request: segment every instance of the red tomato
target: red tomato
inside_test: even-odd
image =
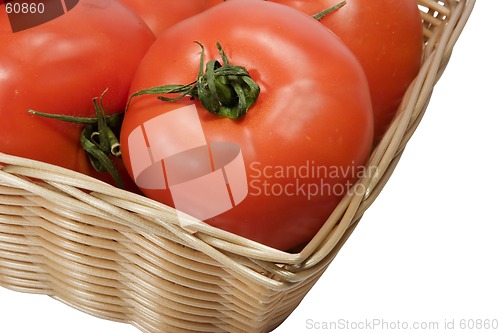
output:
[[[178,1],[156,0],[151,1],[137,0],[119,0],[123,3],[139,14],[155,34],[157,35],[170,26],[178,22],[201,12],[207,8],[209,0],[186,0]]]
[[[375,117],[375,136],[378,140],[383,134],[392,120],[406,90],[419,71],[421,60],[423,41],[422,22],[416,0],[379,0],[375,1],[357,0],[348,0],[345,5],[336,11],[327,15],[320,21],[342,39],[354,53],[361,63],[365,71],[369,82]],[[341,0],[268,0],[296,8],[310,15],[316,14],[339,3]]]
[[[195,40],[204,45],[205,61],[216,59],[222,63],[216,43],[220,42],[231,64],[245,67],[261,89],[256,102],[241,119],[235,120],[212,114],[202,107],[199,101],[186,97],[174,102],[164,102],[151,95],[144,95],[133,98],[124,119],[121,136],[123,158],[127,169],[147,196],[172,206],[190,209],[189,213],[217,227],[279,249],[286,250],[311,238],[323,224],[359,173],[370,152],[373,132],[373,118],[367,81],[359,62],[342,42],[315,20],[291,8],[263,1],[241,0],[223,3],[198,15],[196,20],[185,20],[161,34],[143,59],[132,84],[131,92],[167,84],[187,84],[197,78],[202,50]],[[205,176],[219,176],[223,168],[228,185],[207,185]],[[203,169],[210,154],[214,165],[201,171],[202,176],[193,182],[189,182],[191,169]],[[216,207],[227,209],[218,215],[202,218],[196,212]],[[221,200],[229,191],[232,202],[223,207]],[[195,207],[185,204],[200,197],[203,204]],[[190,187],[192,191],[179,198],[178,192]],[[171,169],[171,163],[181,161],[180,169]],[[231,150],[218,161],[222,148]],[[183,160],[184,155],[206,153]],[[159,124],[164,121],[170,124],[166,128]]]
[[[0,109],[2,121],[0,125],[0,152],[50,163],[95,176],[111,182],[110,177],[93,172],[86,155],[79,145],[82,126],[27,114],[29,109],[48,113],[87,117],[96,117],[92,99],[102,94],[105,89],[110,88],[104,99],[104,108],[109,114],[124,110],[132,78],[141,59],[154,40],[152,32],[137,15],[116,1],[98,0],[81,0],[67,13],[47,22],[13,33],[6,15],[5,3],[0,5],[0,89]]]

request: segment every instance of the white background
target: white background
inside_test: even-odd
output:
[[[495,42],[499,32],[500,0],[478,0],[471,18],[456,46],[447,70],[436,87],[425,117],[408,145],[401,161],[383,192],[366,214],[356,230],[327,271],[291,316],[274,332],[281,333],[308,332],[334,332],[326,329],[313,329],[307,324],[338,323],[349,321],[353,325],[379,320],[391,325],[439,323],[439,330],[422,329],[418,332],[500,332],[500,329],[459,329],[460,319],[500,320],[500,199],[500,133],[498,128],[500,124],[500,52]],[[74,332],[139,333],[137,329],[129,325],[97,319],[73,309],[46,296],[21,294],[0,288],[0,331],[5,333],[50,332]],[[350,326],[335,332],[400,332],[389,327],[363,330]],[[445,330],[445,322],[455,324],[455,330]]]

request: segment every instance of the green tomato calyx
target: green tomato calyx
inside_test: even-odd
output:
[[[216,115],[233,119],[240,119],[246,115],[249,109],[256,101],[260,92],[260,89],[256,82],[251,78],[249,73],[244,67],[231,65],[220,43],[216,43],[220,55],[222,59],[222,64],[216,60],[212,60],[208,61],[204,69],[205,58],[204,53],[205,48],[200,42],[196,42],[202,49],[199,71],[196,80],[186,85],[167,85],[141,90],[131,95],[129,102],[135,97],[142,95],[161,95],[156,98],[166,102],[174,102],[188,96],[198,99],[206,110]],[[177,96],[171,97],[166,97],[170,94],[177,94]]]

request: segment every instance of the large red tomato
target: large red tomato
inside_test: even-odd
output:
[[[343,40],[358,58],[366,73],[370,86],[375,118],[375,137],[379,139],[391,121],[402,99],[404,93],[419,71],[423,44],[423,38],[422,21],[416,0],[377,0],[373,1],[359,0],[348,0],[344,6],[322,18],[321,22]],[[291,6],[310,15],[316,14],[339,3],[339,0],[267,0]]]
[[[360,64],[346,46],[333,34],[312,18],[288,7],[263,1],[239,0],[220,4],[198,15],[195,19],[185,20],[161,34],[143,59],[132,84],[131,92],[168,84],[187,84],[197,79],[202,54],[208,67],[207,76],[221,64],[219,75],[228,68],[216,45],[220,43],[229,64],[246,68],[250,76],[260,87],[260,94],[246,114],[238,119],[232,119],[208,112],[198,100],[187,96],[173,102],[160,101],[155,95],[143,95],[132,98],[122,126],[121,140],[123,157],[126,167],[146,195],[204,220],[212,225],[284,251],[310,239],[323,224],[350,186],[362,173],[362,167],[370,152],[373,133],[373,117],[367,81]],[[209,106],[235,107],[242,99],[235,98],[239,86],[246,100],[252,100],[255,92],[243,77],[218,77],[215,85],[222,102],[207,101]],[[203,78],[197,96],[205,95],[211,83],[204,84]],[[234,86],[228,86],[226,81],[233,82]],[[219,60],[215,65],[210,59]]]
[[[170,26],[182,20],[201,12],[207,8],[209,0],[185,0],[179,1],[155,0],[151,1],[139,0],[119,0],[128,6],[142,17],[154,33],[156,35],[157,35]]]
[[[103,100],[105,111],[110,114],[123,110],[127,101],[131,80],[141,59],[154,40],[154,35],[142,20],[133,12],[117,1],[97,0],[81,0],[76,2],[73,8],[53,19],[29,25],[25,29],[14,32],[8,19],[5,4],[0,4],[0,115],[0,152],[51,163],[111,181],[110,177],[94,172],[85,153],[80,146],[80,135],[82,126],[28,114],[29,109],[47,113],[86,117],[96,117],[92,99],[101,95],[105,89],[109,89]],[[50,2],[45,2],[47,11]]]

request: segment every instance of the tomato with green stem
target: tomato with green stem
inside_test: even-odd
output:
[[[375,118],[375,136],[377,141],[381,138],[394,116],[406,90],[418,73],[420,68],[423,44],[423,36],[422,21],[416,0],[378,0],[374,1],[358,0],[347,0],[343,6],[320,19],[321,23],[336,34],[352,51],[363,66],[369,82]],[[340,3],[340,0],[267,0],[289,6],[311,15],[319,13]]]
[[[131,87],[132,97],[124,118],[121,135],[122,152],[125,166],[146,196],[177,208],[177,183],[170,180],[184,177],[184,169],[197,168],[203,163],[197,158],[185,160],[179,173],[172,175],[169,162],[188,147],[194,152],[210,144],[213,164],[207,174],[224,170],[232,207],[217,215],[204,218],[205,223],[275,248],[286,250],[311,239],[361,174],[363,166],[370,153],[373,135],[373,117],[367,80],[360,64],[350,50],[335,36],[312,18],[288,7],[264,1],[241,0],[224,2],[196,16],[196,20],[185,20],[161,34],[141,62]],[[222,146],[211,143],[227,143],[244,167],[244,176],[236,172],[237,162],[222,168],[215,158],[215,149]],[[214,187],[202,185],[189,193],[189,197],[204,196],[200,206],[216,205]],[[236,174],[245,180],[234,187],[232,181]],[[242,201],[235,201],[235,192],[244,193]],[[156,124],[167,121],[169,125],[163,127]]]
[[[12,32],[7,16],[0,14],[0,95],[0,111],[2,118],[0,125],[0,152],[49,163],[94,176],[114,184],[109,175],[94,171],[85,152],[80,146],[81,124],[71,124],[57,120],[44,118],[27,113],[31,110],[53,114],[89,118],[97,116],[92,100],[108,88],[108,92],[103,101],[103,107],[107,114],[122,112],[126,103],[131,82],[140,61],[154,40],[154,34],[138,16],[119,2],[100,0],[80,0],[73,8],[57,18],[22,31]],[[0,12],[5,13],[5,4],[0,4]]]

